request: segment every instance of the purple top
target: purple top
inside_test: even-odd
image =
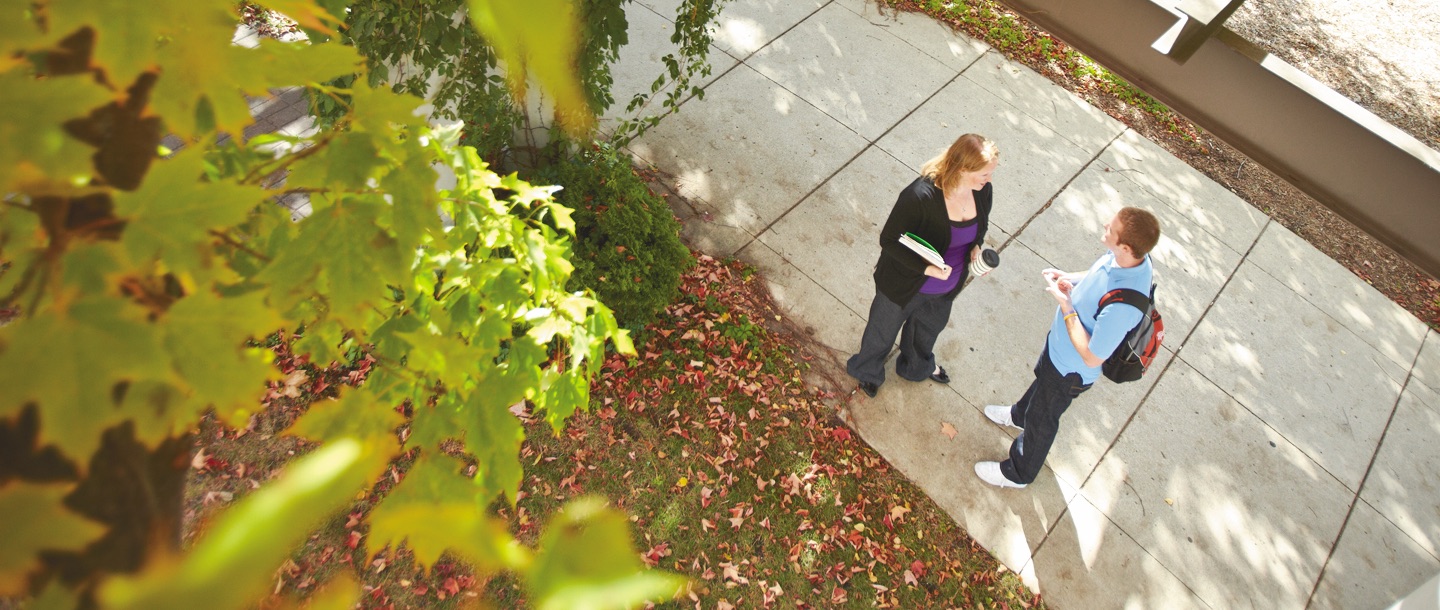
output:
[[[968,253],[978,231],[978,217],[963,221],[951,221],[951,237],[950,244],[943,254],[944,261],[953,269],[948,279],[942,280],[932,277],[927,277],[919,292],[925,294],[946,294],[955,288],[963,275]]]

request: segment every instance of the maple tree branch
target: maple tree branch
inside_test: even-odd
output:
[[[237,249],[265,262],[272,262],[269,257],[254,250],[242,242],[236,240],[227,233],[212,229],[208,233],[220,239],[228,245]]]

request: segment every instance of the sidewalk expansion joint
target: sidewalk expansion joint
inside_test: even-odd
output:
[[[742,250],[770,230],[776,224],[785,218],[804,201],[817,192],[868,151],[874,148],[894,158],[889,152],[875,145],[899,125],[910,118],[917,111],[961,76],[957,73],[909,111],[896,121],[873,141],[867,140],[866,145],[833,172],[822,180],[799,198],[783,212],[754,234],[749,242],[739,249]],[[838,123],[839,121],[816,106],[815,109]],[[800,96],[777,82],[775,84],[793,95]],[[814,107],[811,103],[801,98],[801,100]],[[762,78],[770,79],[762,74]],[[903,161],[895,159],[899,162],[903,165]]]
[[[1399,406],[1414,376],[1414,368],[1418,363],[1426,341],[1432,333],[1427,334],[1415,356],[1393,404],[1388,418],[1382,430],[1364,474],[1355,491],[1354,497],[1331,545],[1325,561],[1322,565],[1305,605],[1306,609],[1311,606],[1322,582],[1337,548],[1348,527],[1357,505],[1363,501],[1361,494],[1373,471],[1381,449],[1383,447],[1390,428],[1398,412]],[[1380,513],[1381,517],[1399,529],[1399,526],[1384,514]],[[1408,537],[1411,535],[1401,528],[1401,533]]]
[[[1055,200],[1068,189],[1071,184],[1082,174],[1129,129],[1127,128],[1115,136],[1104,146],[1100,147],[1092,157],[1085,163],[1057,190],[1053,196],[1049,199],[1002,243],[996,250],[1002,253],[1012,241],[1016,241],[1023,232],[1038,218],[1049,209]],[[1045,262],[1054,265],[1050,260]]]

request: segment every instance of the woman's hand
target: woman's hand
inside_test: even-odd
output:
[[[973,262],[977,260],[981,257],[982,248],[978,244],[973,247],[972,248],[970,257],[970,261]]]
[[[952,270],[949,266],[942,267],[938,267],[934,265],[928,265],[924,272],[925,275],[941,280],[948,280]]]

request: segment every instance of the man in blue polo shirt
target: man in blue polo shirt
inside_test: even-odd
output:
[[[1008,459],[1002,462],[986,461],[975,464],[975,473],[985,482],[1004,488],[1023,488],[1037,477],[1058,431],[1060,418],[1075,397],[1087,390],[1101,374],[1101,366],[1132,328],[1140,322],[1143,312],[1128,304],[1116,303],[1100,311],[1097,305],[1104,294],[1116,288],[1130,288],[1149,295],[1152,282],[1152,268],[1148,254],[1158,241],[1161,229],[1154,215],[1140,208],[1124,207],[1106,224],[1102,240],[1108,251],[1084,273],[1066,273],[1052,268],[1042,271],[1048,292],[1059,304],[1043,351],[1034,369],[1035,380],[1016,404],[986,406],[984,415],[997,424],[1022,430],[1011,445]]]

